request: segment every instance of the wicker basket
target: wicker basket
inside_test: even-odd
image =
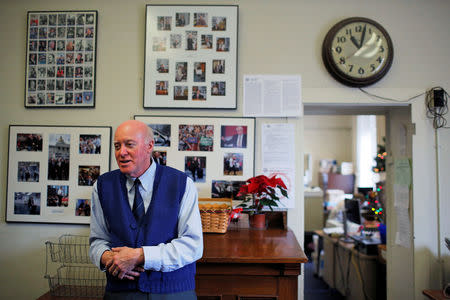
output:
[[[227,198],[199,198],[199,207],[201,216],[202,226],[203,232],[212,233],[226,233],[229,223],[230,216],[232,208],[232,200]]]

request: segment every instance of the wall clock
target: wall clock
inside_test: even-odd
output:
[[[326,68],[333,77],[340,82],[348,86],[355,87],[362,87],[370,85],[378,81],[386,75],[392,64],[394,51],[391,39],[387,31],[378,23],[370,19],[361,17],[351,17],[343,20],[334,25],[328,32],[324,40],[322,47],[322,58]]]

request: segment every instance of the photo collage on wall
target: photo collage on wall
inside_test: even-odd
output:
[[[153,157],[157,163],[173,167],[186,173],[194,182],[198,188],[200,197],[207,197],[239,199],[237,194],[241,185],[249,178],[253,176],[254,160],[254,118],[236,118],[204,117],[195,118],[181,117],[135,116],[136,120],[142,121],[153,129],[155,142]]]
[[[156,6],[147,7],[146,75],[144,107],[187,107],[210,108],[235,108],[236,88],[236,63],[237,43],[236,34],[237,22],[234,7],[229,7],[221,10],[214,6]]]
[[[61,12],[53,11],[51,12],[29,12],[27,24],[27,43],[25,97],[25,107],[95,107],[95,84],[97,11],[71,11]]]
[[[18,126],[10,125],[10,147],[8,182],[7,221],[18,221],[50,223],[77,223],[88,224],[91,211],[91,200],[92,186],[101,174],[109,171],[111,127],[60,127],[38,126]]]

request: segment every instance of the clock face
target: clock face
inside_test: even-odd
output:
[[[393,54],[393,48],[391,40],[388,34],[381,25],[369,19],[363,18],[350,18],[340,22],[330,29],[324,41],[322,54],[325,65],[330,73],[339,81],[347,85],[357,87],[365,86],[373,83],[381,79],[387,72],[392,64]]]

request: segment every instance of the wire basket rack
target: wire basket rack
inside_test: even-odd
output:
[[[49,282],[50,291],[51,295],[56,296],[87,297],[96,297],[100,298],[103,297],[106,283],[105,274],[94,266],[63,266],[59,267],[55,276],[46,275]]]
[[[91,263],[89,257],[89,237],[85,236],[69,235],[63,235],[59,237],[58,242],[52,242],[48,241],[46,242],[47,248],[47,253],[50,254],[51,259],[53,262],[68,263],[74,263],[87,264]]]
[[[51,295],[56,296],[88,297],[99,298],[103,297],[106,283],[106,279],[105,274],[96,267],[91,264],[89,257],[89,237],[76,235],[61,235],[57,242],[46,241],[46,267],[45,278],[48,279]],[[54,275],[50,275],[49,268],[55,269],[55,264],[57,267]]]

